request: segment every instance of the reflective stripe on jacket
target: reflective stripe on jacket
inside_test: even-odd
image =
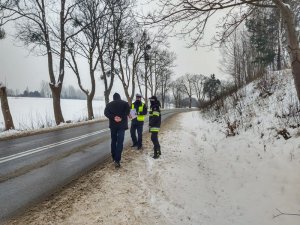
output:
[[[160,128],[158,127],[150,127],[149,131],[150,129],[150,132],[159,132],[160,130]]]
[[[160,112],[156,111],[150,111],[149,114],[149,116],[159,116],[160,114]]]

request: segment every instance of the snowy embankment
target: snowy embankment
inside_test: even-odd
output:
[[[228,109],[228,114],[224,112],[223,117],[214,118],[211,114],[216,108],[208,114],[197,112],[182,113],[176,116],[163,126],[160,138],[162,149],[162,157],[156,160],[151,158],[152,148],[149,135],[144,136],[145,149],[141,151],[126,149],[123,154],[122,169],[116,170],[111,162],[94,170],[71,184],[59,193],[8,224],[102,224],[111,225],[122,224],[138,225],[142,224],[185,225],[252,225],[256,224],[265,225],[300,225],[300,216],[280,215],[280,211],[286,213],[300,213],[300,178],[298,172],[300,168],[300,147],[299,128],[290,128],[296,122],[296,117],[290,118],[288,124],[285,118],[278,117],[278,113],[286,114],[285,107],[289,105],[292,82],[290,77],[284,81],[278,80],[279,84],[272,94],[267,96],[260,95],[260,91],[256,88],[257,83],[251,84],[240,92],[248,94],[240,98],[239,105],[243,104],[244,108]],[[227,137],[228,120],[231,124],[233,120],[237,120],[238,128],[231,130],[240,134]],[[286,140],[277,130],[285,127],[292,137]],[[278,96],[287,96],[286,100],[279,101],[279,107],[275,106]],[[229,98],[226,103],[233,104]],[[282,78],[276,75],[276,79]]]
[[[231,136],[232,135],[245,132],[252,133],[261,137],[260,142],[264,145],[274,142],[274,139],[287,139],[293,136],[299,136],[300,118],[300,105],[297,97],[290,69],[285,71],[275,72],[266,76],[259,80],[251,83],[223,101],[219,101],[216,105],[206,112],[206,118],[218,122],[224,126],[224,134]]]

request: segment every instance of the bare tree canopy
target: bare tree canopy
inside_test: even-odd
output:
[[[41,51],[41,54],[47,55],[48,63],[48,71],[50,80],[49,84],[52,92],[54,112],[56,124],[59,124],[64,121],[60,104],[60,96],[65,74],[66,45],[68,41],[82,31],[82,27],[76,30],[72,25],[74,12],[77,8],[81,0],[77,1],[73,0],[48,1],[42,0],[6,0],[1,2],[1,9],[8,13],[7,21],[16,20],[17,22],[17,37],[27,46],[34,48],[39,47]],[[55,68],[58,64],[58,70],[56,73]],[[55,62],[54,56],[57,56],[57,62]]]
[[[159,8],[152,14],[148,15],[148,22],[157,24],[163,28],[170,28],[178,34],[188,37],[191,41],[190,46],[198,45],[203,38],[210,18],[214,16],[219,11],[226,11],[226,16],[222,19],[222,23],[218,26],[225,28],[222,33],[220,33],[215,37],[219,40],[223,40],[227,37],[252,13],[254,8],[259,7],[275,7],[272,1],[264,0],[234,0],[230,1],[226,0],[209,0],[199,1],[183,0],[185,1],[177,0],[158,0]]]
[[[148,15],[148,22],[153,24],[158,24],[164,28],[168,27],[175,30],[176,25],[183,25],[177,33],[189,38],[192,42],[190,46],[198,45],[203,39],[208,22],[209,19],[217,12],[221,10],[227,10],[227,14],[220,23],[220,27],[224,30],[216,36],[216,40],[223,41],[233,33],[234,31],[248,16],[252,14],[257,7],[273,7],[278,9],[285,23],[285,28],[287,32],[288,40],[288,48],[290,55],[290,59],[298,98],[300,101],[300,52],[298,35],[296,29],[296,22],[295,11],[299,9],[300,2],[296,0],[234,0],[230,1],[226,0],[204,0],[200,1],[186,0],[158,0],[160,9],[152,14]]]

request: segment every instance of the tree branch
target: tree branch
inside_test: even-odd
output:
[[[300,214],[294,213],[286,213],[282,212],[278,209],[276,207],[276,209],[278,212],[278,214],[274,215],[273,218],[275,218],[283,215],[292,216],[300,216]]]

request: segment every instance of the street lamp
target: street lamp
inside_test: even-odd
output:
[[[148,40],[146,31],[144,31],[143,34],[144,44],[143,48],[144,52],[145,71],[145,79],[144,77],[145,81],[144,80],[145,84],[145,102],[147,106],[147,90],[148,86],[147,73],[147,64],[150,60],[150,56],[147,51],[149,51],[151,49],[151,45],[147,43]]]

